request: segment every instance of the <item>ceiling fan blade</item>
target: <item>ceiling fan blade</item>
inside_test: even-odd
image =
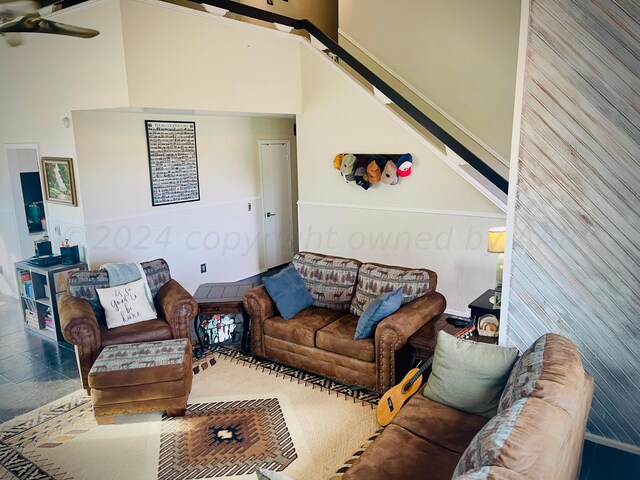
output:
[[[37,13],[32,14],[20,17],[10,22],[0,25],[0,34],[12,32],[27,33],[40,33],[57,34],[85,38],[91,38],[98,35],[100,31],[65,24],[48,20],[43,18]]]
[[[6,1],[0,0],[0,23],[10,21],[18,17],[30,14],[36,12],[39,6],[37,2],[29,0],[11,1]]]
[[[38,31],[40,33],[58,34],[83,38],[92,38],[99,35],[99,31],[92,29],[70,25],[41,18]]]

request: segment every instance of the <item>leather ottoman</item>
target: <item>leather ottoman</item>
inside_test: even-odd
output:
[[[168,416],[184,416],[193,378],[191,356],[191,345],[187,338],[161,341],[115,345],[104,348],[93,365],[88,375],[88,383],[91,390],[91,398],[95,417],[98,424],[113,424],[116,416],[120,415],[165,410]]]

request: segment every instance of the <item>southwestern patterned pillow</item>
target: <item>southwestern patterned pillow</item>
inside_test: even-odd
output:
[[[307,288],[313,299],[313,306],[331,309],[337,311],[348,311],[356,286],[360,263],[356,260],[338,257],[329,256],[307,252],[300,252],[294,256],[292,263],[303,279]]]
[[[358,282],[355,294],[350,306],[350,313],[360,316],[371,302],[381,294],[403,288],[403,305],[428,293],[435,291],[437,278],[435,272],[425,269],[412,269],[368,263],[361,265],[358,275]]]

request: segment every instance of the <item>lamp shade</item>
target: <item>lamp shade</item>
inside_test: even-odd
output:
[[[504,253],[504,248],[506,236],[506,227],[496,227],[490,229],[488,233],[488,252],[495,253]]]

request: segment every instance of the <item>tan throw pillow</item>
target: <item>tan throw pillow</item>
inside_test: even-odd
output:
[[[470,413],[490,418],[496,414],[499,400],[512,368],[518,356],[517,349],[459,339],[443,331],[439,331],[431,374],[423,393],[426,397],[436,402]]]
[[[139,280],[115,287],[96,289],[101,304],[105,312],[106,323],[108,328],[114,328],[157,318],[157,313],[153,307],[146,298],[144,286],[144,278]]]

